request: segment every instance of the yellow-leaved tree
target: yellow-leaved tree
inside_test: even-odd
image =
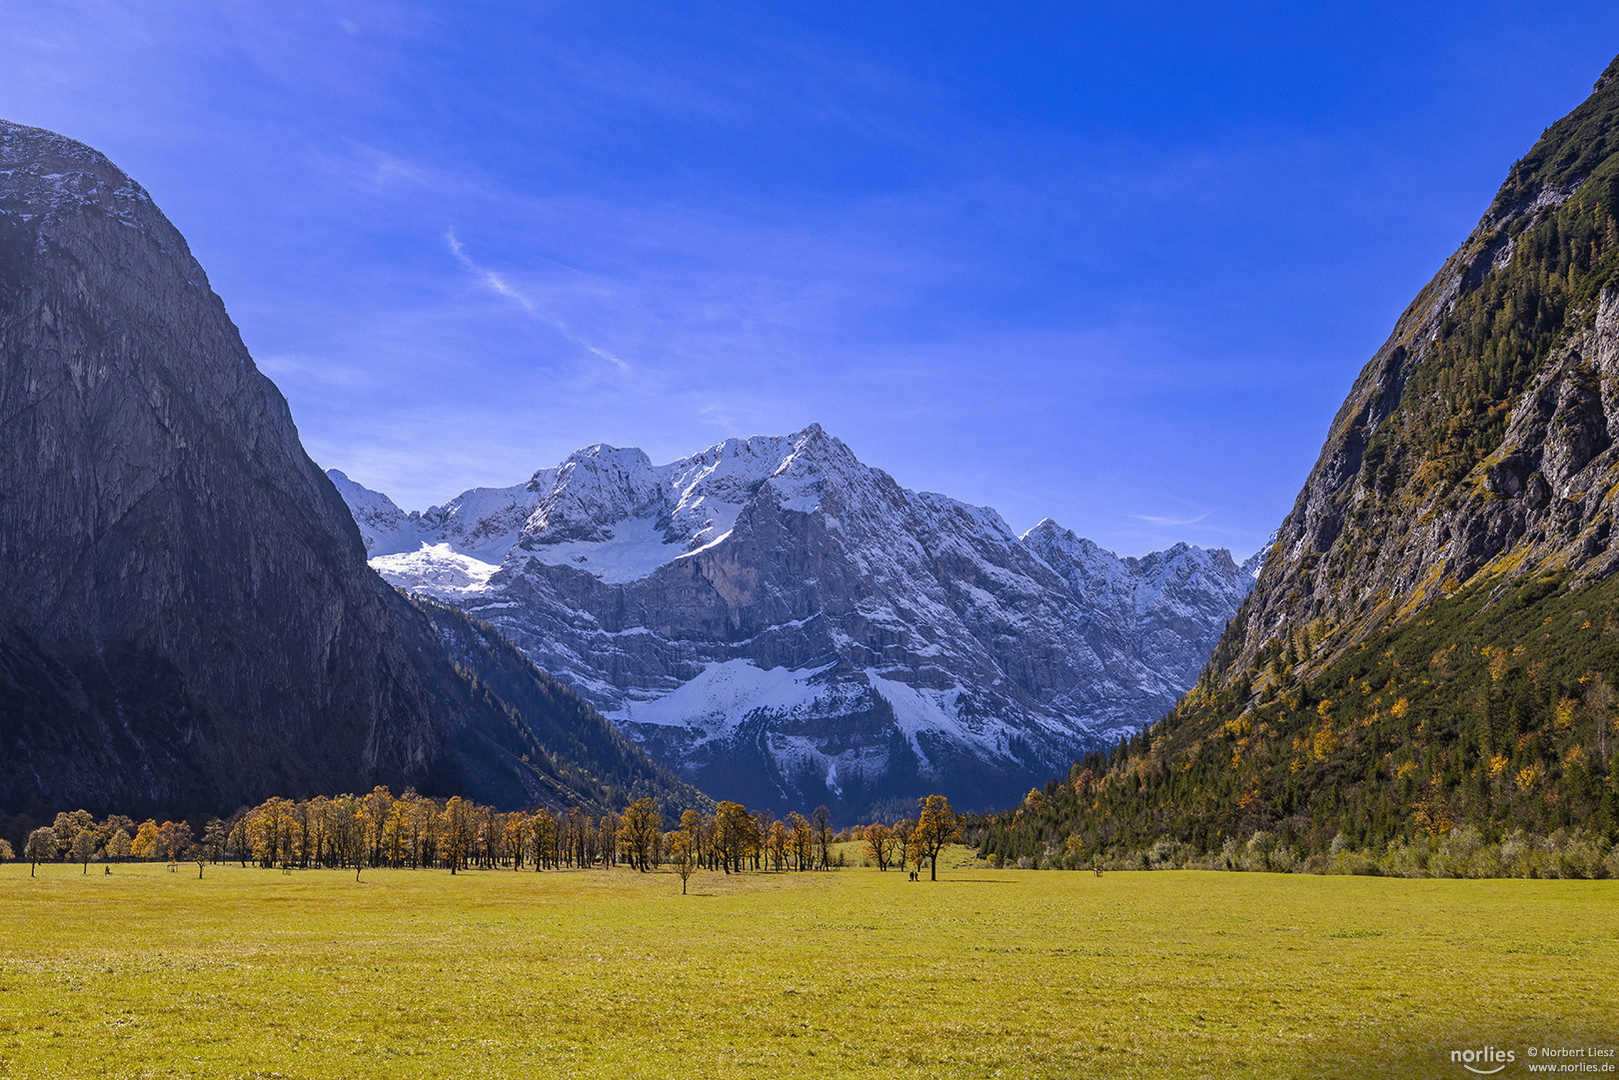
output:
[[[960,836],[959,823],[945,796],[936,794],[919,799],[921,814],[910,840],[920,855],[928,859],[930,866],[930,880],[936,880],[937,856],[944,846]]]
[[[651,798],[641,798],[627,807],[620,819],[617,839],[619,847],[628,857],[632,867],[642,873],[648,870],[655,855],[662,827],[662,817],[656,800]]]
[[[695,841],[691,833],[683,829],[670,832],[665,839],[669,862],[682,881],[682,895],[687,894],[687,882],[698,866],[698,854]]]

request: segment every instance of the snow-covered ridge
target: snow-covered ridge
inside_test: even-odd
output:
[[[1223,628],[1253,585],[1253,565],[1238,566],[1228,552],[1181,545],[1140,558],[1120,558],[1048,520],[1017,537],[995,510],[901,487],[815,424],[791,435],[732,439],[662,466],[639,450],[592,445],[514,487],[470,490],[442,507],[410,513],[334,471],[331,476],[353,511],[375,568],[391,583],[460,605],[497,626],[537,663],[570,684],[651,751],[717,796],[782,807],[835,804],[846,817],[941,786],[969,808],[1014,800],[1079,754],[1160,716],[1192,685]]]
[[[409,579],[396,557],[447,544],[450,551],[499,564],[520,547],[525,556],[549,565],[570,566],[615,584],[636,580],[683,556],[705,549],[727,537],[743,507],[763,493],[782,508],[807,513],[816,509],[830,474],[870,472],[841,443],[815,425],[793,435],[733,438],[675,462],[656,467],[642,450],[597,444],[575,452],[554,469],[539,470],[527,483],[501,488],[473,488],[440,507],[404,512],[387,495],[362,487],[336,468],[327,472],[353,512],[370,556],[385,574]],[[427,566],[425,557],[409,565]]]

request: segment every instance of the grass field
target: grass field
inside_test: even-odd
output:
[[[1619,1032],[1619,881],[1411,880],[1185,872],[1113,874],[945,869],[935,884],[865,869],[806,874],[696,875],[685,898],[674,875],[616,871],[439,873],[419,871],[295,872],[219,867],[119,866],[111,876],[70,866],[0,866],[0,1077],[592,1077],[813,1076],[1468,1077],[1449,1051],[1493,1045],[1518,1053],[1502,1077],[1525,1075],[1525,1047],[1613,1045]]]

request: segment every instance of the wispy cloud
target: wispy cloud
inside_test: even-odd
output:
[[[1153,526],[1162,528],[1183,527],[1201,523],[1210,517],[1216,511],[1210,510],[1194,517],[1186,518],[1180,518],[1164,516],[1134,514],[1129,516],[1134,519]]]
[[[628,372],[630,368],[624,360],[611,353],[592,345],[581,343],[591,353],[613,364],[621,371]]]
[[[468,254],[452,228],[446,232],[446,241],[454,258],[492,291],[518,304],[530,315],[550,326],[575,346],[612,365],[620,372],[628,373],[631,367],[625,360],[611,352],[593,344],[574,333],[564,321],[544,311],[524,292],[515,287],[501,275],[475,262]]]
[[[468,256],[452,228],[445,233],[449,249],[458,262],[477,277],[491,290],[514,301],[531,314],[539,315],[536,305],[526,296],[513,287],[500,275],[479,265]]]

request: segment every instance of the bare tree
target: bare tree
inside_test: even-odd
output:
[[[912,850],[911,839],[916,827],[916,821],[911,819],[902,819],[891,826],[891,832],[894,843],[892,861],[898,864],[900,869],[904,869],[909,856]]]
[[[886,871],[892,851],[893,833],[888,827],[879,822],[865,827],[863,838],[867,853],[871,856],[880,871]]]
[[[619,815],[609,810],[602,817],[598,823],[595,833],[597,848],[600,852],[604,869],[611,869],[617,857],[617,840],[619,825]]]
[[[829,809],[822,805],[815,808],[810,818],[819,861],[820,869],[830,870],[830,846],[833,834]]]
[[[218,818],[209,818],[204,827],[203,843],[211,859],[216,862],[223,862],[230,833],[230,829],[226,823]]]

